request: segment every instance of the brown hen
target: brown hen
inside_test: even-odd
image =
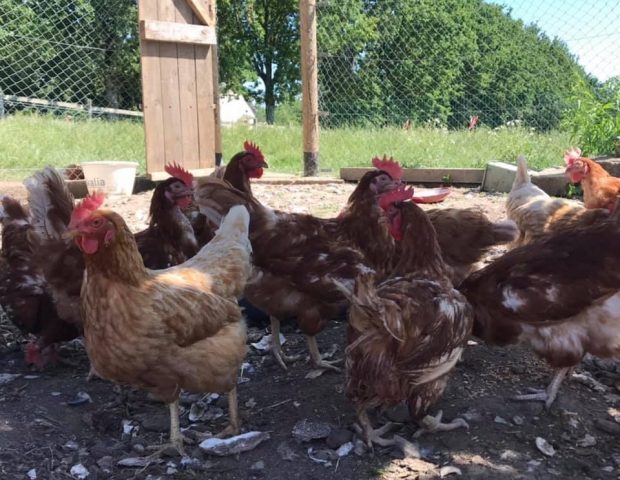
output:
[[[453,288],[449,275],[449,270],[444,262],[434,229],[426,214],[413,202],[395,203],[391,201],[385,205],[398,246],[398,261],[391,276],[377,285],[375,274],[364,274],[358,278],[353,292],[347,293],[351,300],[347,340],[346,359],[347,380],[346,395],[355,404],[363,435],[368,444],[391,445],[396,439],[387,440],[381,437],[389,425],[373,431],[368,415],[368,409],[391,407],[405,401],[413,418],[419,422],[422,431],[439,431],[468,426],[463,420],[459,419],[447,424],[441,422],[441,411],[435,418],[428,415],[430,409],[442,395],[450,374],[460,357],[472,328],[472,311],[464,296]],[[340,283],[336,282],[345,293],[348,289]]]
[[[459,288],[474,308],[475,314],[474,334],[489,343],[503,345],[525,341],[557,371],[547,390],[517,398],[523,400],[543,400],[549,408],[556,397],[561,382],[571,368],[577,366],[586,353],[605,358],[620,356],[620,235],[620,212],[616,211],[613,216],[592,225],[554,233],[547,238],[512,250],[483,269],[471,274]]]
[[[170,406],[171,420],[171,444],[181,452],[183,445],[178,416],[178,395],[182,389],[194,392],[229,392],[230,425],[223,433],[239,433],[236,391],[237,374],[246,352],[246,331],[237,302],[251,269],[250,259],[251,249],[248,237],[249,215],[243,206],[231,209],[211,242],[185,263],[165,270],[152,271],[145,268],[133,236],[122,218],[114,212],[97,209],[103,199],[90,196],[74,211],[71,227],[77,244],[84,254],[86,265],[86,275],[81,297],[86,347],[91,362],[102,377],[115,382],[143,387]]]

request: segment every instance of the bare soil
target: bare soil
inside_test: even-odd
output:
[[[270,438],[251,451],[228,457],[207,456],[196,446],[187,447],[188,460],[173,456],[141,469],[117,466],[120,459],[145,456],[144,447],[165,441],[168,433],[168,410],[163,404],[151,401],[143,391],[124,389],[127,399],[121,402],[120,388],[103,380],[85,381],[89,362],[79,340],[62,346],[61,355],[67,362],[38,373],[24,365],[22,348],[26,341],[5,318],[0,321],[0,374],[20,375],[0,385],[0,479],[34,478],[43,479],[79,478],[79,464],[88,471],[87,479],[340,479],[430,479],[458,475],[445,466],[457,467],[464,479],[595,479],[620,478],[620,423],[620,385],[615,363],[585,362],[579,370],[589,372],[608,386],[601,393],[576,382],[566,382],[550,411],[535,402],[513,402],[509,398],[532,387],[545,387],[552,372],[523,347],[492,348],[473,341],[453,373],[447,392],[437,406],[447,419],[465,417],[471,428],[422,436],[417,441],[425,459],[406,458],[397,448],[377,448],[372,452],[355,451],[337,459],[324,438],[301,443],[292,433],[296,423],[305,420],[329,425],[333,432],[329,442],[334,448],[345,439],[355,420],[354,412],[343,393],[343,374],[329,373],[314,379],[304,378],[312,370],[304,359],[295,363],[285,373],[267,356],[251,347],[239,386],[239,398],[244,431],[269,432]],[[354,186],[346,184],[275,186],[260,184],[254,188],[259,199],[276,208],[327,216],[337,213]],[[479,206],[494,220],[504,216],[504,196],[481,193],[474,190],[456,189],[443,205],[462,207]],[[144,227],[151,193],[147,192],[127,199],[109,201],[109,205],[124,215],[135,230]],[[217,432],[227,421],[227,406],[223,397],[206,406],[205,419],[192,424],[188,432]],[[336,350],[335,357],[343,357],[344,323],[337,320],[318,336],[322,351]],[[306,355],[304,339],[292,324],[284,328],[286,352]],[[183,396],[182,426],[189,426],[189,410],[199,397]],[[0,185],[0,192],[24,198],[24,192],[18,184]],[[543,454],[536,446],[537,436],[545,439],[554,449],[553,457]],[[269,331],[260,325],[250,329],[250,341],[254,343]],[[405,421],[398,434],[410,439],[416,427]],[[404,421],[402,410],[386,414],[395,421]],[[76,402],[81,391],[92,401]]]

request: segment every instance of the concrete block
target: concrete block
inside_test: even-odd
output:
[[[506,163],[497,161],[488,162],[481,190],[505,193],[510,193],[516,172],[516,165]],[[539,172],[529,171],[532,182],[550,195],[555,196],[565,196],[567,187],[569,182],[562,168],[550,168]]]
[[[480,168],[404,168],[402,180],[406,182],[418,184],[440,184],[444,182],[445,177],[450,177],[450,184],[459,185],[481,185],[485,170]],[[340,177],[347,181],[359,181],[366,172],[374,170],[373,168],[355,167],[340,168]]]
[[[620,158],[608,157],[597,157],[593,159],[602,166],[608,172],[612,175],[620,178]]]

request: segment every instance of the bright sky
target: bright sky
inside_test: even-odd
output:
[[[535,23],[552,38],[557,37],[563,40],[585,69],[600,80],[605,80],[613,76],[620,76],[620,0],[487,0],[488,2],[512,8],[512,17],[522,19],[526,24]]]

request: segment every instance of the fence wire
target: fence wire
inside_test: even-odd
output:
[[[589,89],[620,73],[617,56],[620,51],[620,1],[547,0],[505,0],[511,7],[479,0],[318,0],[318,41],[319,101],[322,126],[380,126],[473,128],[477,124],[492,127],[520,125],[545,131],[559,127],[566,108]]]
[[[32,108],[41,111],[69,112],[73,115],[82,111],[89,115],[109,113],[105,108],[139,111],[141,102],[137,2],[133,0],[0,0],[0,96],[6,113]]]

